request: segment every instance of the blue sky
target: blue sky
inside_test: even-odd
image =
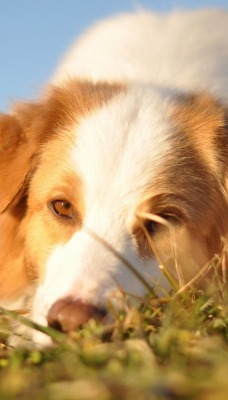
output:
[[[52,74],[61,56],[74,39],[90,25],[96,21],[110,15],[123,11],[131,10],[140,6],[154,10],[165,12],[173,8],[222,7],[228,9],[228,0],[153,0],[29,0],[0,0],[0,81],[0,111],[6,111],[11,103],[16,100],[35,98],[42,87]]]

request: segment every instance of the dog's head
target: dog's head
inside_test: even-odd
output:
[[[36,283],[32,314],[37,322],[54,326],[61,325],[62,329],[69,330],[88,320],[92,315],[102,319],[110,303],[119,306],[124,293],[142,297],[151,286],[168,288],[161,265],[182,285],[191,280],[215,254],[221,251],[227,232],[227,201],[226,197],[227,151],[227,121],[225,108],[206,95],[188,96],[165,92],[151,85],[126,87],[121,85],[94,84],[71,81],[62,88],[52,87],[40,103],[19,105],[12,115],[1,115],[0,120],[1,151],[0,155],[1,227],[3,234],[1,238],[1,256],[0,296],[6,300],[18,297],[33,279]]]

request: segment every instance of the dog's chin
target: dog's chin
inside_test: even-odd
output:
[[[42,349],[43,348],[52,347],[56,344],[55,343],[49,335],[43,333],[38,331],[34,331],[32,335],[32,341],[35,347],[38,348]]]

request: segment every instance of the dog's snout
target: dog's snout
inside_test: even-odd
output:
[[[102,322],[106,315],[106,310],[97,308],[93,305],[84,303],[79,300],[74,300],[71,298],[66,298],[57,301],[53,304],[48,313],[47,320],[50,327],[57,329],[63,332],[69,332],[74,330],[79,327],[80,327],[91,319],[95,319],[97,321]]]

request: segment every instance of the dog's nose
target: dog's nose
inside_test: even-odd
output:
[[[97,308],[93,305],[84,303],[79,300],[74,300],[71,298],[66,298],[59,300],[53,304],[48,313],[47,320],[50,327],[57,329],[63,332],[69,332],[81,326],[85,323],[89,321],[90,319],[94,319],[99,322],[102,322],[107,314],[105,310]]]

